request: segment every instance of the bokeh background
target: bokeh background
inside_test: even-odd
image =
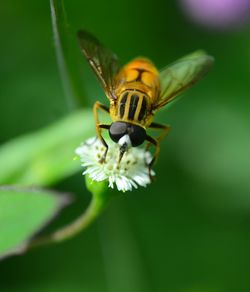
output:
[[[158,180],[148,187],[124,194],[114,199],[103,215],[87,231],[67,242],[33,251],[23,256],[10,258],[0,263],[0,291],[47,292],[51,291],[122,292],[225,292],[250,291],[250,89],[250,26],[247,22],[249,1],[221,1],[226,9],[205,5],[196,10],[194,1],[114,1],[64,1],[72,32],[84,27],[96,35],[119,55],[123,64],[138,55],[144,55],[152,59],[159,68],[190,52],[201,48],[207,50],[216,60],[214,68],[204,80],[184,94],[183,98],[168,109],[160,113],[155,120],[172,124],[172,131],[162,144],[160,159],[155,167]],[[39,129],[68,114],[69,110],[56,62],[48,1],[15,0],[2,2],[0,14],[1,45],[0,50],[0,142],[3,143],[17,136]],[[85,188],[80,173],[50,187],[76,193],[76,202],[59,218],[58,225],[76,217],[88,203],[90,197]],[[76,53],[82,63],[84,100],[90,108],[95,100],[105,101],[101,88],[78,50],[76,39],[72,38]],[[244,15],[233,6],[236,2],[245,5]],[[229,9],[231,14],[225,16]]]

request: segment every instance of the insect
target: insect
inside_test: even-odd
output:
[[[178,60],[165,68],[160,73],[149,59],[142,57],[137,58],[120,68],[118,60],[115,54],[104,46],[92,35],[86,31],[80,30],[78,33],[78,39],[82,52],[87,59],[91,67],[97,76],[101,84],[110,103],[109,108],[98,101],[94,104],[93,110],[95,119],[97,136],[102,142],[105,148],[104,154],[100,161],[104,163],[108,150],[108,146],[102,135],[102,129],[108,130],[110,138],[115,142],[119,144],[120,149],[119,162],[130,146],[135,147],[141,145],[144,141],[148,142],[146,148],[148,149],[151,145],[155,145],[155,151],[152,159],[148,166],[150,171],[159,154],[160,148],[160,142],[164,136],[168,133],[170,126],[153,122],[154,114],[165,105],[174,100],[177,95],[181,93],[202,78],[209,70],[213,62],[213,58],[202,51],[197,51]],[[111,125],[99,123],[98,110],[102,110],[110,114],[112,121]],[[161,131],[160,135],[156,138],[151,137],[146,130],[150,128]]]

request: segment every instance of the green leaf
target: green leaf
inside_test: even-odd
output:
[[[80,162],[74,160],[75,154],[75,150],[81,143],[91,136],[95,136],[95,125],[93,120],[92,111],[88,110],[84,110],[76,112],[57,122],[47,127],[30,134],[23,135],[6,143],[0,147],[0,184],[16,184],[49,185],[71,175],[80,170]]]
[[[48,190],[17,189],[12,187],[0,187],[0,230],[1,234],[0,239],[0,258],[2,258],[12,254],[22,253],[26,248],[31,238],[40,230],[48,224],[69,201],[67,195],[60,195]]]
[[[84,83],[79,72],[80,68],[79,62],[77,58],[77,52],[80,52],[76,38],[76,34],[70,32],[70,27],[67,21],[66,13],[64,8],[64,4],[62,0],[50,0],[51,15],[52,21],[52,25],[54,37],[57,60],[64,88],[66,93],[68,104],[71,109],[76,107],[78,105],[84,105],[84,101],[82,97],[85,95],[82,84]]]

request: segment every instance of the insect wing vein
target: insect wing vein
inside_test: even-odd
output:
[[[115,85],[114,82],[114,78],[117,73],[119,69],[118,59],[116,55],[110,50],[105,47],[92,35],[84,30],[80,30],[78,33],[78,38],[82,51],[84,55],[88,61],[91,67],[101,83],[108,98],[113,99],[114,97],[114,89]]]
[[[161,92],[159,101],[155,107],[158,109],[174,99],[176,96],[191,86],[206,75],[210,68],[213,63],[213,58],[202,51],[198,51],[180,59],[171,65],[167,67],[160,72],[161,86]]]

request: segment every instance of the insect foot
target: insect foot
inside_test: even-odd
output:
[[[105,164],[106,162],[106,156],[103,156],[99,161],[100,164]]]

